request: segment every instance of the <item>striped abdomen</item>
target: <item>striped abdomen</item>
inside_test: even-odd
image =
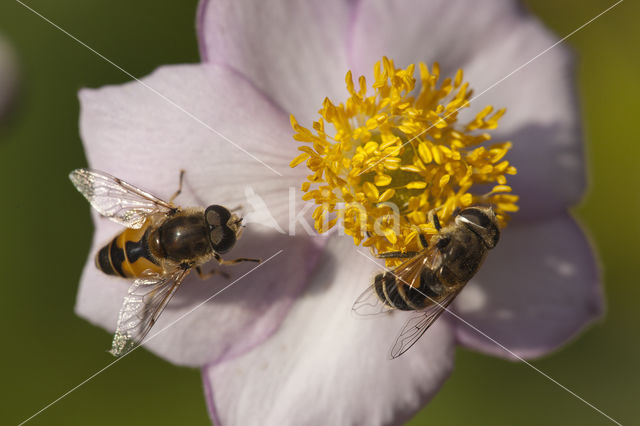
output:
[[[384,303],[393,308],[401,310],[415,310],[422,309],[440,298],[444,292],[444,287],[436,273],[425,267],[420,274],[420,278],[414,283],[415,289],[411,288],[400,280],[390,271],[381,273],[375,276],[374,281],[374,287],[378,296]]]
[[[108,244],[103,247],[96,255],[95,262],[98,269],[107,274],[125,277],[140,277],[144,271],[149,270],[155,272],[162,273],[162,269],[155,258],[149,250],[149,236],[151,222],[149,220],[139,229],[127,229],[117,236]]]

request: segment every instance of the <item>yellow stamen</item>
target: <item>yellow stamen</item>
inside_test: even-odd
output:
[[[404,69],[396,68],[392,61],[385,57],[374,66],[374,95],[367,96],[367,81],[361,76],[355,85],[350,70],[346,75],[346,88],[350,95],[346,102],[336,105],[328,99],[324,100],[318,121],[314,122],[312,131],[300,125],[292,114],[291,119],[295,139],[306,144],[297,148],[302,152],[290,164],[293,168],[304,162],[312,173],[302,185],[305,200],[314,200],[318,206],[314,212],[315,228],[321,233],[342,222],[345,233],[352,236],[356,245],[362,244],[378,252],[420,250],[419,233],[425,234],[428,238],[437,232],[428,219],[430,211],[435,209],[443,226],[450,223],[455,210],[476,204],[493,205],[501,227],[507,223],[508,213],[517,211],[517,198],[506,183],[506,175],[515,174],[517,170],[503,158],[511,147],[511,142],[501,142],[486,146],[491,136],[485,131],[496,128],[506,109],[495,110],[488,105],[468,123],[457,123],[458,111],[469,106],[472,92],[459,69],[453,79],[447,78],[438,84],[440,69],[436,62],[430,71],[423,62],[418,65],[419,85],[416,92],[415,64]],[[479,196],[479,185],[493,187],[489,192]],[[388,266],[396,265],[398,260],[388,259]],[[333,125],[333,132],[325,128],[325,122]]]

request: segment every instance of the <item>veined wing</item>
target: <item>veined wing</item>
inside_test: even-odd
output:
[[[452,291],[439,301],[433,301],[433,304],[421,311],[413,314],[411,318],[405,323],[390,352],[390,358],[394,359],[400,356],[415,344],[418,340],[446,309],[455,298],[463,287],[464,286]]]
[[[426,268],[433,270],[437,269],[441,266],[443,258],[442,254],[438,248],[434,245],[431,245],[420,252],[415,256],[408,259],[390,271],[396,278],[397,283],[415,288],[419,287],[419,281],[422,270]]]
[[[353,313],[359,316],[373,316],[383,314],[390,311],[394,308],[384,302],[376,290],[376,284],[374,283],[361,293],[354,303],[352,309]]]
[[[140,344],[153,326],[174,294],[191,269],[179,269],[170,275],[150,274],[146,277],[136,279],[129,289],[119,313],[117,325],[112,344],[112,348],[109,352],[115,356],[122,356]]]
[[[150,215],[161,212],[168,212],[176,207],[118,178],[102,172],[86,169],[76,169],[70,173],[69,177],[76,188],[90,203],[94,209],[104,216],[126,227],[139,229]]]

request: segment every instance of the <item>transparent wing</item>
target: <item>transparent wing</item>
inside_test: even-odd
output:
[[[441,300],[434,303],[418,313],[414,313],[410,319],[405,323],[390,352],[390,358],[394,359],[400,356],[413,346],[416,342],[445,310],[461,290],[462,286],[458,289],[453,291]]]
[[[115,356],[122,356],[140,344],[153,326],[174,294],[191,269],[178,269],[174,273],[167,275],[152,274],[135,280],[124,299],[122,307],[119,313],[117,325],[112,344],[112,348],[109,352]]]
[[[422,251],[414,257],[407,260],[399,265],[391,271],[396,277],[398,282],[411,287],[416,287],[416,283],[418,280],[423,269],[428,268],[434,270],[438,269],[442,263],[442,254],[435,245],[432,245]]]
[[[394,309],[379,297],[374,285],[370,285],[356,300],[352,308],[353,313],[359,316],[373,316],[386,313]]]
[[[102,172],[86,169],[76,169],[68,176],[78,191],[82,193],[96,211],[114,221],[129,228],[140,228],[148,216],[160,212],[166,212],[174,208],[174,206],[115,177]]]

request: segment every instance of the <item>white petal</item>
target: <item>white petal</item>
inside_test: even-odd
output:
[[[452,369],[454,350],[451,324],[445,320],[438,321],[412,349],[396,360],[388,360],[389,350],[407,317],[406,313],[366,319],[353,317],[350,308],[360,292],[368,285],[376,265],[356,252],[350,238],[332,238],[310,285],[302,298],[298,300],[278,331],[262,345],[238,358],[207,367],[203,373],[212,420],[219,425],[263,424],[267,425],[288,424],[294,419],[296,424],[361,424],[365,425],[394,424],[408,418],[433,397]]]
[[[349,55],[349,59],[355,75],[366,75],[368,82],[373,74],[373,64],[384,56],[394,60],[396,66],[406,66],[420,60],[430,65],[435,61],[440,62],[444,76],[455,72],[456,68],[467,62],[475,55],[480,42],[478,38],[488,37],[487,25],[496,9],[502,8],[507,15],[514,2],[499,0],[470,2],[458,0],[409,0],[401,2],[391,2],[383,0],[361,0],[356,8]]]
[[[201,1],[198,14],[198,31],[201,56],[204,62],[223,63],[242,73],[270,98],[274,100],[288,113],[294,114],[302,124],[310,125],[312,120],[317,119],[317,110],[321,108],[324,97],[343,99],[345,94],[344,76],[348,69],[346,58],[346,42],[351,14],[350,3],[342,0],[293,2],[284,0],[271,0],[264,2],[241,2],[230,0]]]
[[[552,219],[524,225],[507,227],[503,232],[501,241],[491,253],[475,279],[462,291],[455,303],[456,311],[467,321],[513,353],[509,353],[465,324],[458,322],[457,335],[462,344],[475,350],[514,359],[514,353],[522,357],[536,357],[541,356],[560,346],[594,320],[602,315],[604,303],[599,273],[594,253],[583,232],[571,217],[566,214]]]
[[[289,229],[289,188],[298,188],[305,175],[304,167],[290,169],[289,163],[297,154],[288,117],[276,108],[239,75],[221,67],[209,65],[180,65],[163,67],[138,82],[81,91],[81,133],[90,167],[110,173],[165,199],[170,197],[177,188],[180,168],[186,171],[183,192],[176,201],[182,205],[222,204],[232,208],[240,205],[249,214],[256,194],[264,203],[283,231]],[[294,208],[300,211],[303,202],[298,202]],[[293,198],[300,200],[299,191]]]

